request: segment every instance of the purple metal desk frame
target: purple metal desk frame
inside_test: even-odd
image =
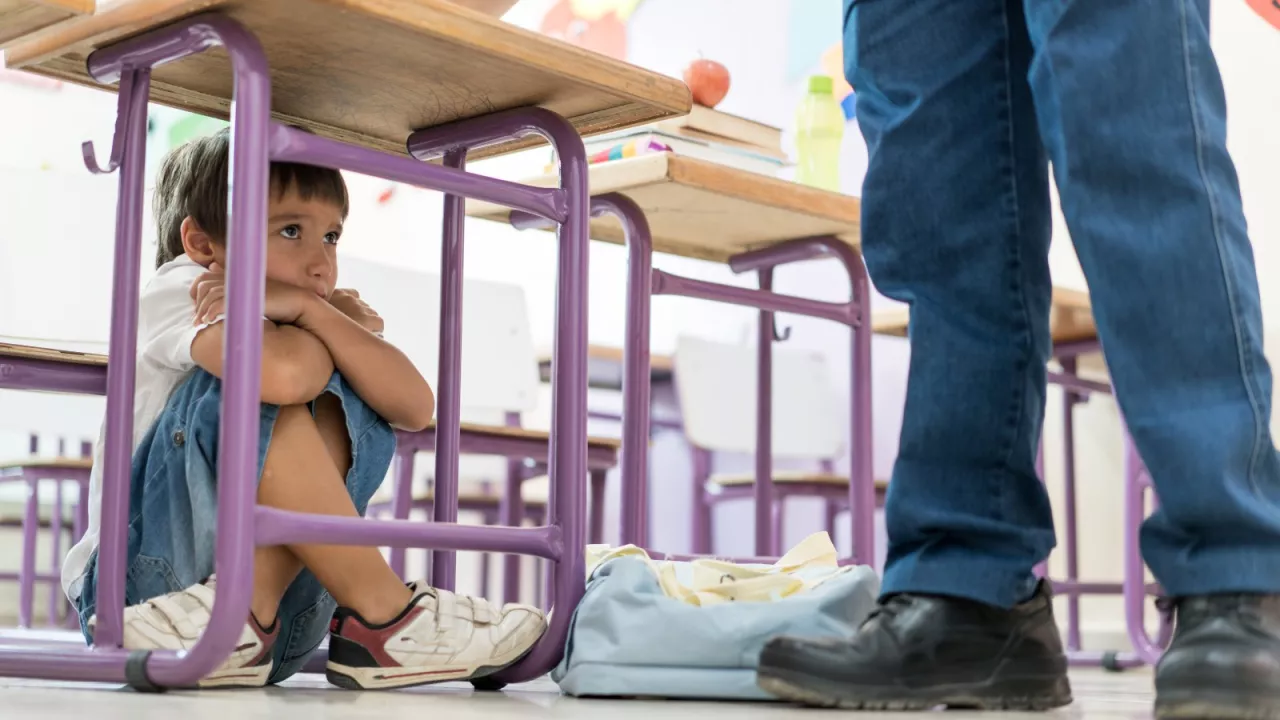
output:
[[[759,289],[738,288],[674,275],[652,267],[652,241],[646,217],[636,203],[620,193],[591,198],[591,214],[615,216],[623,226],[629,255],[628,304],[623,376],[622,542],[648,547],[647,452],[629,452],[630,447],[646,449],[650,430],[650,308],[652,295],[676,295],[759,308],[755,509],[755,561],[774,556],[773,519],[775,496],[772,468],[772,344],[775,338],[774,312],[784,312],[829,319],[851,327],[852,334],[850,481],[848,493],[851,515],[854,563],[873,564],[875,495],[872,460],[870,364],[870,284],[860,254],[848,244],[833,237],[802,238],[733,256],[728,264],[735,273],[758,272]],[[773,269],[779,265],[832,256],[843,264],[851,280],[850,301],[841,303],[824,302],[772,292]],[[510,223],[517,228],[545,228],[547,223],[533,214],[518,210],[511,212]],[[654,556],[678,557],[659,552],[651,551]]]
[[[1087,401],[1092,394],[1113,394],[1109,383],[1086,380],[1077,375],[1078,358],[1082,355],[1101,351],[1097,340],[1056,344],[1053,353],[1062,370],[1048,372],[1049,383],[1063,388],[1063,463],[1065,518],[1064,546],[1066,578],[1053,581],[1055,593],[1066,598],[1067,612],[1065,639],[1070,662],[1079,666],[1099,666],[1111,670],[1118,670],[1157,662],[1172,633],[1170,618],[1163,614],[1158,638],[1152,639],[1145,628],[1145,603],[1148,595],[1160,595],[1159,585],[1146,583],[1144,566],[1138,543],[1139,528],[1146,514],[1145,501],[1146,493],[1151,490],[1150,478],[1127,432],[1124,436],[1125,452],[1124,495],[1124,570],[1122,583],[1082,582],[1079,577],[1077,504],[1074,452],[1074,407]],[[1127,631],[1134,648],[1134,652],[1082,651],[1080,620],[1080,597],[1086,594],[1123,596]],[[1038,460],[1040,474],[1043,479],[1043,455]],[[1038,570],[1043,576],[1046,569],[1042,566]]]
[[[437,147],[447,160],[442,167],[323,138],[270,121],[271,88],[265,55],[257,39],[229,17],[208,13],[155,29],[94,52],[87,61],[90,74],[101,83],[119,82],[117,129],[107,171],[120,169],[107,402],[96,646],[70,649],[66,644],[13,643],[0,647],[0,676],[125,683],[144,691],[192,685],[231,655],[249,609],[254,546],[287,543],[330,543],[433,548],[436,583],[452,586],[455,549],[527,554],[551,560],[550,581],[561,604],[543,638],[523,660],[493,678],[498,683],[524,681],[544,674],[561,659],[573,608],[584,591],[586,436],[586,302],[589,204],[585,155],[580,137],[566,120],[542,108],[515,110],[415,133],[415,148]],[[301,162],[350,170],[445,192],[435,523],[337,518],[288,512],[256,506],[257,415],[260,393],[261,330],[265,261],[261,229],[266,223],[269,161]],[[225,48],[233,67],[230,219],[224,393],[220,430],[216,558],[219,592],[207,629],[190,652],[133,652],[121,649],[129,475],[132,436],[147,102],[152,68],[217,46]],[[559,225],[559,246],[553,419],[549,455],[552,482],[548,526],[533,528],[463,526],[456,524],[461,334],[463,196],[514,207]],[[561,186],[537,188],[463,172],[466,148],[530,134],[543,136],[561,157]],[[5,365],[4,379],[27,378],[24,387],[56,384],[69,391],[95,384],[57,363],[49,363],[47,378],[31,377],[32,364]],[[91,143],[84,143],[86,166],[100,172]]]
[[[462,430],[460,440],[460,453],[467,454],[504,456],[508,459],[504,490],[500,503],[497,521],[507,526],[519,526],[526,516],[521,491],[522,484],[542,468],[548,468],[548,446],[534,439]],[[414,455],[418,452],[430,452],[436,449],[436,435],[429,431],[413,433],[398,431],[391,508],[392,517],[406,520],[413,508],[421,506],[413,500],[413,479]],[[618,465],[617,449],[588,444],[586,465],[590,474],[589,497],[588,542],[600,542],[603,534],[603,510],[606,473]],[[504,560],[504,599],[508,602],[518,602],[520,565],[518,556],[510,555]],[[389,564],[403,578],[406,572],[403,548],[391,548]],[[507,427],[519,427],[519,413],[507,413]]]

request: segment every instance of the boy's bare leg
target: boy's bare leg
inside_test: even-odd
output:
[[[272,625],[282,598],[303,567],[302,561],[286,546],[266,546],[256,548],[254,563],[254,594],[250,608],[258,622],[265,627]],[[336,397],[326,394],[316,400],[314,417],[324,443],[339,475],[345,478],[350,466],[350,441],[343,417],[341,403]]]
[[[345,469],[349,464],[349,438],[337,399],[325,394],[318,402],[315,419],[305,405],[280,408],[265,462],[257,499],[260,504],[288,511],[347,517],[359,517],[345,487]],[[376,547],[296,544],[283,548],[312,572],[339,604],[354,610],[371,623],[381,623],[396,618],[412,600],[411,591],[391,569]],[[274,609],[301,567],[283,562],[280,554],[263,557],[260,550],[254,561],[263,560],[267,577],[255,574],[255,615],[259,595]]]

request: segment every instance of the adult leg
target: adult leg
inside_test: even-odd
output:
[[[760,682],[765,689],[802,702],[858,708],[919,709],[941,704],[1001,708],[1049,708],[1071,702],[1065,660],[1047,589],[1032,574],[1054,544],[1051,506],[1035,471],[1044,406],[1051,285],[1047,260],[1050,232],[1047,166],[1026,77],[1032,53],[1020,0],[846,1],[845,51],[848,75],[858,95],[858,119],[868,143],[869,165],[862,196],[864,251],[872,278],[883,293],[911,304],[911,359],[901,443],[886,504],[889,545],[881,609],[851,640],[817,642],[782,638],[767,645],[760,661]]]
[[[1225,98],[1209,39],[1209,1],[1115,2],[1108,0],[1025,0],[1036,56],[1030,75],[1043,134],[1052,157],[1065,216],[1090,288],[1100,335],[1125,421],[1150,472],[1162,503],[1142,531],[1143,553],[1155,576],[1179,607],[1178,633],[1157,674],[1158,712],[1165,717],[1280,717],[1280,543],[1280,466],[1269,430],[1272,375],[1264,357],[1258,283],[1233,163],[1226,147]]]
[[[1047,167],[1025,78],[1031,52],[1020,7],[1006,0],[901,2],[863,0],[854,5],[846,31],[848,73],[858,93],[858,120],[868,143],[869,165],[863,192],[864,253],[872,277],[881,293],[910,304],[911,359],[899,453],[887,495],[886,518],[889,540],[884,593],[928,592],[1010,608],[1036,589],[1032,569],[1054,545],[1051,509],[1035,465],[1045,400],[1045,365],[1049,356],[1048,311],[1052,292],[1047,260],[1050,232]]]

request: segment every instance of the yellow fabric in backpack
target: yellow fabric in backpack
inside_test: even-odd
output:
[[[819,532],[806,537],[771,566],[747,566],[710,558],[698,559],[686,563],[692,571],[692,580],[682,579],[676,563],[669,561],[655,561],[641,548],[631,545],[614,548],[604,545],[588,545],[586,556],[588,577],[602,563],[620,557],[642,558],[658,580],[666,596],[697,606],[706,606],[729,602],[771,602],[811,589],[848,569],[839,566],[837,551],[827,532]]]

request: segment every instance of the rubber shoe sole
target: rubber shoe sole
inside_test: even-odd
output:
[[[1068,705],[1072,702],[1070,683],[1066,677],[1058,674],[1039,677],[999,677],[1000,673],[986,682],[907,689],[900,687],[853,686],[813,676],[796,674],[780,668],[762,668],[757,675],[757,684],[761,689],[783,699],[815,707],[883,711],[922,711],[942,706],[955,709],[972,709],[984,711],[1044,711]]]
[[[1272,694],[1242,694],[1186,688],[1173,691],[1158,691],[1155,706],[1155,717],[1159,720],[1280,720],[1280,698]]]
[[[494,674],[516,663],[536,647],[536,643],[529,648],[484,665],[435,668],[387,667],[353,667],[330,661],[326,667],[326,678],[329,683],[340,688],[351,690],[382,690],[403,688],[447,682],[477,680]]]

